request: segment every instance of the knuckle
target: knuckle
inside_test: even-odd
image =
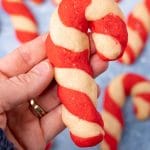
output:
[[[18,86],[27,85],[28,82],[29,84],[29,80],[26,76],[25,78],[25,75],[21,74],[21,75],[16,76],[12,78],[11,77],[9,81],[13,84]]]
[[[29,66],[32,62],[30,51],[26,49],[27,48],[20,46],[22,47],[17,48],[18,54],[22,63],[27,66]]]
[[[21,89],[23,91],[25,99],[28,99],[29,95],[29,84],[31,81],[29,77],[27,77],[23,74],[19,75],[9,79],[9,81],[10,85],[14,87],[14,89],[19,89],[16,91],[19,91]]]

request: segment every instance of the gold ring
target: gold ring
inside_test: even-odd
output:
[[[31,99],[29,102],[30,106],[29,107],[32,112],[35,116],[39,118],[43,117],[46,113],[46,112],[42,107],[37,104],[36,103],[34,99]]]

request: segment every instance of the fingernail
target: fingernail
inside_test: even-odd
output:
[[[45,62],[42,62],[36,66],[33,70],[37,72],[35,73],[44,74],[50,72],[50,63],[49,65],[48,61],[43,61]]]

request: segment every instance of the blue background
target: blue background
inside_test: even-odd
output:
[[[128,98],[129,100],[126,104],[124,108],[124,112],[125,120],[126,124],[123,132],[122,139],[119,146],[119,150],[150,150],[150,120],[144,122],[140,122],[136,120],[134,115],[133,113],[132,104],[130,100],[130,98]],[[98,107],[100,111],[101,109],[102,103],[103,91],[107,84],[117,75],[121,73],[130,72],[135,72],[144,75],[148,78],[150,78],[150,39],[149,39],[146,46],[144,51],[141,56],[135,64],[131,66],[127,66],[119,64],[120,63],[114,62],[110,63],[108,70],[96,79],[97,83],[101,86],[102,92],[101,96],[99,99],[99,105]],[[20,45],[20,44],[16,38],[15,35],[13,28],[11,24],[10,19],[4,11],[3,11],[0,6],[0,57],[4,56],[15,48]],[[51,0],[46,0],[44,4],[40,5],[36,5],[31,2],[29,1],[31,0],[27,0],[25,1],[32,10],[36,17],[39,24],[39,29],[41,34],[48,31],[48,28],[50,16],[54,8],[54,5],[49,1]],[[51,149],[56,150],[81,150],[81,149],[75,146],[70,139],[69,135],[68,130],[64,130],[60,135],[58,135],[54,141],[53,148]],[[139,0],[123,0],[123,1],[120,5],[126,16],[130,11],[131,11],[133,7]],[[99,148],[97,145],[96,147],[90,148],[84,148],[84,150],[98,150]]]

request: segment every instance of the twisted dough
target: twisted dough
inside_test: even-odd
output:
[[[103,138],[104,133],[103,128],[103,122],[100,115],[96,110],[97,98],[97,87],[95,82],[93,78],[93,73],[89,61],[90,50],[89,40],[87,34],[89,28],[92,33],[94,42],[97,50],[98,55],[105,60],[113,60],[118,58],[122,54],[127,42],[127,33],[126,26],[123,20],[122,21],[123,16],[121,11],[118,7],[117,3],[112,0],[62,0],[62,1],[56,10],[52,15],[50,26],[50,35],[47,40],[47,51],[50,62],[54,65],[55,69],[55,78],[58,84],[58,93],[59,97],[63,104],[62,111],[62,118],[65,124],[70,130],[73,141],[79,146],[84,147],[88,146],[92,146],[100,142]]]
[[[31,40],[38,36],[38,32],[37,25],[36,21],[30,10],[28,8],[23,1],[24,0],[2,0],[2,5],[6,12],[10,15],[12,22],[13,25],[16,33],[16,35],[20,42],[26,42]]]
[[[112,80],[112,81],[108,86],[106,89],[104,97],[104,107],[102,112],[102,116],[105,124],[104,128],[106,133],[104,139],[104,140],[101,145],[101,150],[117,150],[118,144],[120,140],[124,124],[124,120],[122,112],[122,107],[123,107],[126,100],[126,96],[130,95],[132,96],[135,114],[138,119],[141,120],[147,119],[150,115],[150,81],[139,75],[131,73],[127,73],[129,74],[124,74],[119,76]]]
[[[123,55],[120,60],[121,63],[127,64],[131,64],[135,62],[135,61],[139,56],[144,48],[145,45],[148,37],[148,35],[150,31],[150,0],[143,0],[143,1],[137,4],[129,16],[127,23],[128,29],[128,38],[129,36],[127,47]]]

